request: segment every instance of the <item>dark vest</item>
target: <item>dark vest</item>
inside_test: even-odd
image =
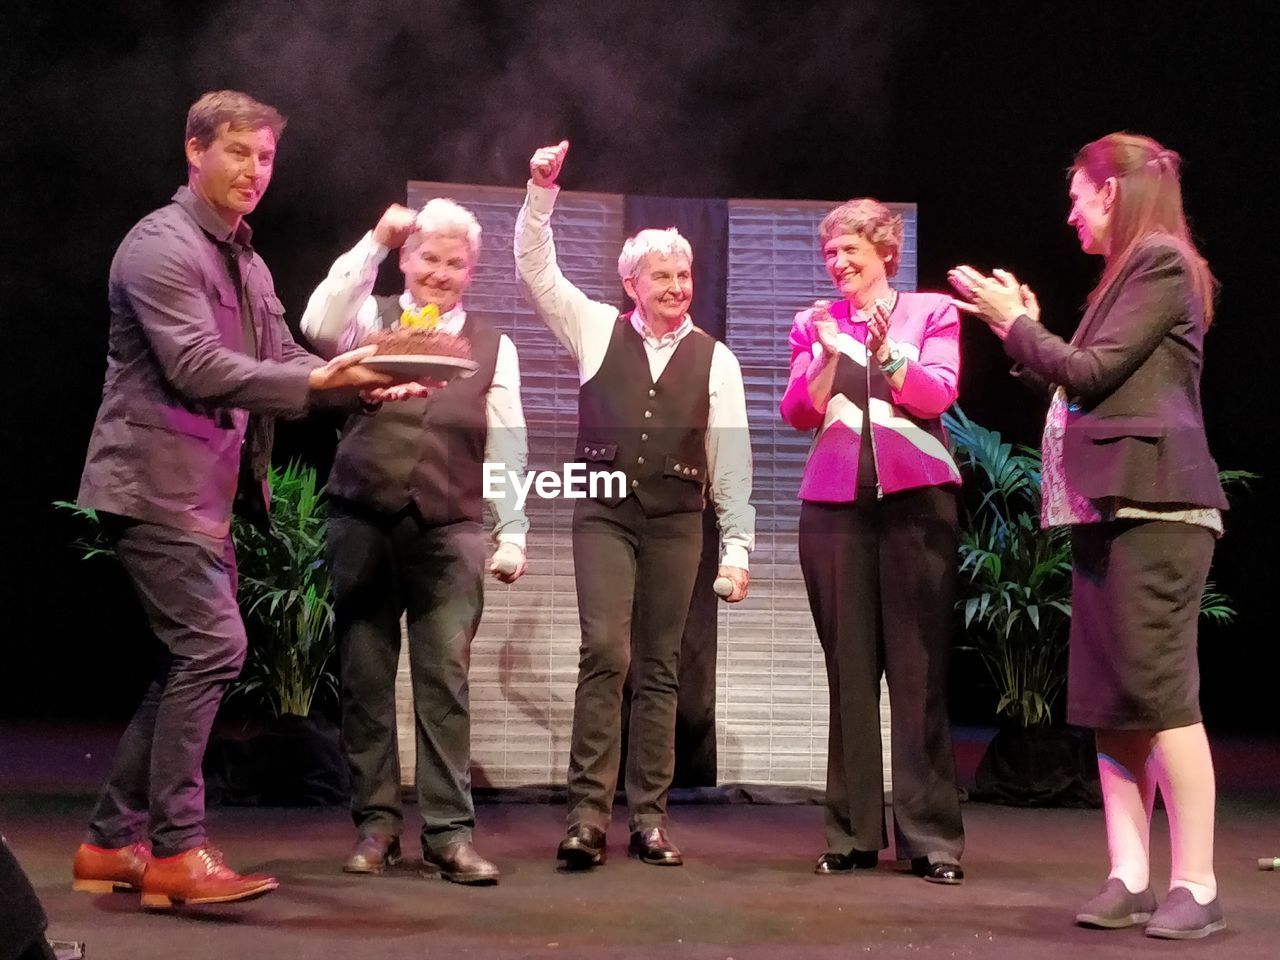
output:
[[[469,311],[461,333],[470,341],[472,359],[479,365],[473,376],[454,380],[427,398],[388,403],[373,414],[354,414],[346,422],[328,483],[329,494],[378,511],[396,512],[414,502],[425,521],[437,525],[466,519],[483,520],[483,461],[487,436],[486,395],[494,377],[500,334],[491,323]],[[398,297],[376,297],[382,328],[393,329],[402,313]]]
[[[705,488],[708,481],[705,444],[709,406],[709,374],[716,340],[696,327],[681,340],[656,384],[652,379],[643,339],[631,325],[629,314],[618,318],[600,370],[580,388],[577,458],[586,464],[589,487],[593,474],[621,471],[627,479],[622,497],[599,480],[594,500],[616,507],[628,494],[636,496],[647,517],[699,511],[705,507]]]

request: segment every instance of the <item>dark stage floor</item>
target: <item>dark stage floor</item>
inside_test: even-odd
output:
[[[561,831],[562,805],[485,803],[479,807],[478,846],[505,871],[498,888],[469,889],[421,878],[411,865],[375,879],[348,877],[337,869],[352,837],[343,809],[212,809],[211,834],[236,868],[273,871],[283,881],[279,892],[246,904],[162,914],[142,913],[136,895],[86,896],[70,892],[70,857],[111,744],[111,734],[29,729],[0,733],[0,824],[52,917],[51,936],[87,941],[90,960],[165,958],[333,958],[514,957],[845,958],[858,955],[997,958],[1058,957],[1087,950],[1091,958],[1149,956],[1273,958],[1280,954],[1280,874],[1257,871],[1256,857],[1280,855],[1280,743],[1215,743],[1222,780],[1218,864],[1229,930],[1197,944],[1148,941],[1139,930],[1105,932],[1080,930],[1070,923],[1077,903],[1095,891],[1106,871],[1101,815],[1096,811],[1014,809],[974,803],[966,805],[968,883],[954,888],[925,884],[891,863],[855,876],[817,877],[809,870],[822,849],[821,810],[815,805],[677,805],[672,810],[673,834],[688,859],[682,869],[650,867],[625,858],[625,821],[617,810],[608,866],[587,875],[558,875],[551,859]],[[1156,816],[1157,882],[1167,881],[1168,854],[1162,813]],[[961,737],[961,776],[970,776],[981,738]]]

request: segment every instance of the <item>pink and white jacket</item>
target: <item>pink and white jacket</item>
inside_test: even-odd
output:
[[[908,359],[901,389],[894,391],[871,357],[869,371],[865,325],[842,299],[828,309],[839,330],[834,383],[828,403],[816,408],[809,396],[809,381],[820,369],[823,350],[812,324],[812,308],[797,313],[790,335],[792,355],[789,383],[781,404],[782,417],[798,430],[818,430],[808,456],[798,496],[804,501],[847,502],[855,500],[860,444],[869,418],[880,493],[892,493],[917,487],[960,484],[960,475],[950,452],[939,417],[956,400],[959,371],[959,316],[946,295],[927,293],[901,293],[890,317],[889,337]]]

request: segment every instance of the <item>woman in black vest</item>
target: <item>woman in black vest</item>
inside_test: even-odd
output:
[[[1073,590],[1068,687],[1068,720],[1096,732],[1111,868],[1106,885],[1076,916],[1083,926],[1117,928],[1145,922],[1148,936],[1178,939],[1200,938],[1224,927],[1213,868],[1214,782],[1212,761],[1200,714],[1196,630],[1198,610],[1226,503],[1205,437],[1200,399],[1203,336],[1213,316],[1214,279],[1190,238],[1183,212],[1177,154],[1146,137],[1117,133],[1090,143],[1077,154],[1071,175],[1069,224],[1076,229],[1083,251],[1104,256],[1104,271],[1070,343],[1042,328],[1035,296],[1006,271],[987,277],[966,266],[952,271],[952,282],[970,303],[957,304],[981,316],[1001,339],[1023,377],[1050,387],[1052,395],[1043,441],[1043,523],[1073,525]],[[1149,886],[1149,818],[1157,786],[1169,812],[1172,854],[1171,890],[1159,908]]]

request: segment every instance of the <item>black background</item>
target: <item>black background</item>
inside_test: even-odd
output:
[[[1223,286],[1218,319],[1208,339],[1204,392],[1211,442],[1221,466],[1259,471],[1264,478],[1231,512],[1214,575],[1242,611],[1236,625],[1201,633],[1205,718],[1212,731],[1275,734],[1280,667],[1271,615],[1276,576],[1278,477],[1272,413],[1277,345],[1274,146],[1277,130],[1275,33],[1263,28],[1267,4],[1108,4],[833,2],[783,4],[626,2],[542,3],[511,0],[428,0],[169,3],[160,0],[76,5],[11,0],[0,14],[0,321],[8,338],[3,353],[3,593],[0,597],[0,717],[69,716],[113,720],[131,711],[146,676],[138,612],[120,573],[107,563],[82,563],[67,547],[77,527],[48,504],[73,497],[101,386],[106,336],[105,280],[113,250],[130,226],[185,180],[182,140],[186,107],[208,88],[237,87],[279,107],[289,118],[273,183],[251,223],[294,322],[315,282],[412,178],[521,185],[532,149],[567,136],[573,144],[562,182],[571,189],[682,196],[834,198],[862,195],[920,204],[920,287],[940,290],[953,263],[1008,267],[1038,291],[1048,326],[1069,332],[1101,263],[1082,254],[1066,225],[1065,169],[1079,145],[1118,128],[1150,135],[1184,154],[1184,188],[1195,234]],[[1025,443],[1037,441],[1043,405],[1006,378],[1008,364],[994,339],[973,322],[966,327],[961,402],[971,416]],[[326,465],[336,424],[315,418],[282,427],[277,459],[300,453]],[[982,722],[989,707],[972,664],[960,663],[954,683],[957,719]]]

